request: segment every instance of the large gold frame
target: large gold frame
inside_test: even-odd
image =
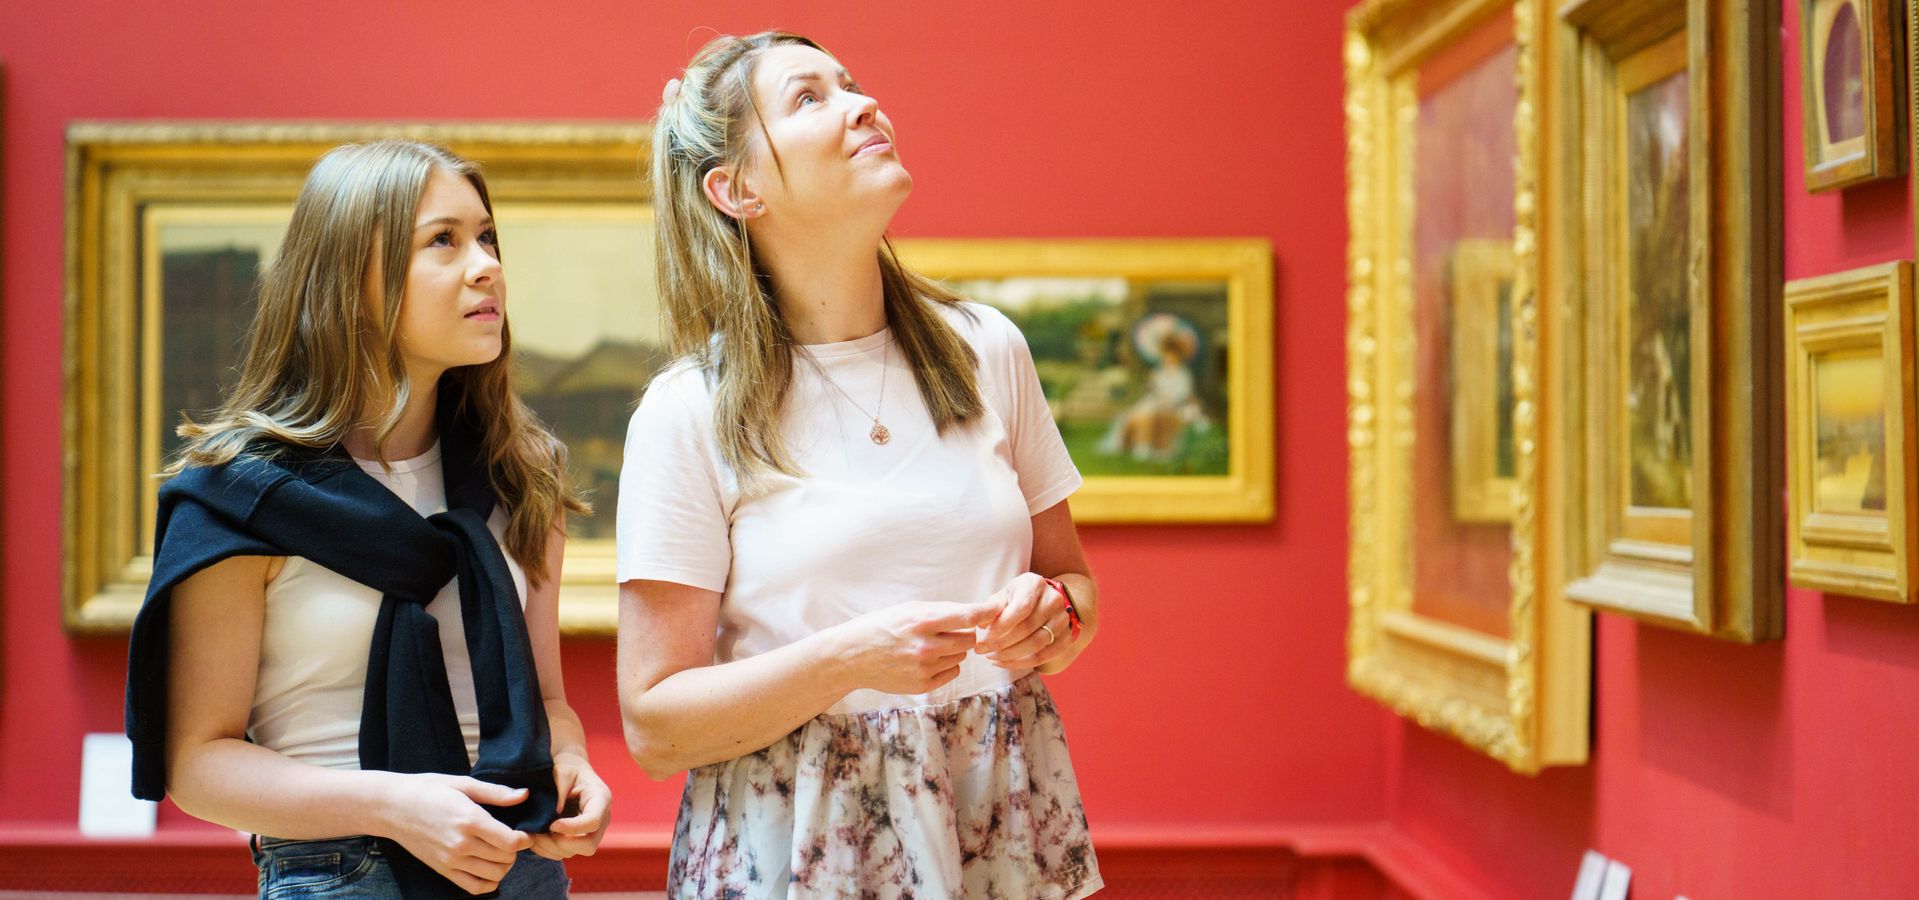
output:
[[[650,197],[640,166],[648,151],[650,129],[642,124],[355,124],[79,123],[67,129],[65,380],[63,396],[63,622],[73,634],[121,634],[129,628],[145,591],[153,560],[141,552],[141,498],[157,489],[139,440],[143,303],[138,289],[141,207],[148,202],[292,203],[310,165],[329,148],[345,142],[385,137],[412,137],[440,141],[465,156],[484,162],[493,200],[513,202],[649,203]],[[560,626],[568,634],[612,634],[618,615],[611,540],[576,541],[568,547],[561,593]]]
[[[1090,476],[1072,499],[1075,520],[1090,523],[1196,522],[1268,522],[1274,514],[1273,367],[1273,268],[1271,243],[1256,239],[1120,239],[1082,240],[994,239],[901,239],[893,242],[901,261],[915,271],[938,280],[1016,276],[1223,280],[1227,283],[1229,332],[1227,430],[1230,468],[1226,475],[1162,476]]]
[[[1538,329],[1539,247],[1536,230],[1539,200],[1542,31],[1541,0],[1374,0],[1349,13],[1345,42],[1350,225],[1348,366],[1351,509],[1349,683],[1427,728],[1449,734],[1521,773],[1587,760],[1590,683],[1590,615],[1552,591],[1553,510],[1560,501],[1547,474],[1553,458],[1538,427],[1541,411],[1541,352],[1550,350]],[[1419,102],[1411,78],[1417,64],[1508,8],[1512,14],[1517,55],[1514,275],[1512,292],[1515,477],[1512,500],[1509,636],[1504,639],[1415,611],[1407,555],[1411,551],[1410,481],[1414,415],[1411,242],[1413,215],[1411,133]]]
[[[1568,163],[1561,173],[1564,302],[1559,304],[1565,343],[1567,422],[1580,424],[1569,442],[1568,596],[1599,609],[1627,614],[1655,623],[1745,643],[1781,636],[1784,570],[1781,504],[1783,454],[1780,373],[1781,140],[1778,19],[1781,4],[1764,0],[1577,0],[1561,8],[1559,65]],[[1690,229],[1687,291],[1690,305],[1692,500],[1689,516],[1630,505],[1626,495],[1626,429],[1620,403],[1626,377],[1620,332],[1625,300],[1625,96],[1621,70],[1671,45],[1689,76]]]

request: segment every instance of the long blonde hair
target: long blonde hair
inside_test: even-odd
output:
[[[725,164],[737,170],[747,161],[748,128],[756,124],[766,134],[750,84],[759,53],[779,45],[800,45],[827,52],[813,40],[796,34],[769,31],[742,37],[720,36],[703,47],[684,71],[681,87],[662,104],[654,134],[653,179],[659,284],[672,354],[691,358],[714,378],[716,438],[723,457],[744,480],[771,471],[798,475],[781,435],[778,416],[792,377],[793,343],[766,273],[757,266],[744,223],[722,213],[706,197],[701,183],[708,171]],[[984,411],[976,379],[977,355],[940,315],[938,307],[960,303],[960,298],[935,282],[908,271],[898,261],[888,241],[878,251],[886,318],[938,431],[970,421]]]
[[[326,153],[307,174],[278,254],[260,275],[258,302],[239,379],[219,409],[203,422],[184,421],[177,433],[186,440],[166,474],[188,467],[225,464],[243,453],[271,455],[281,446],[332,450],[358,427],[371,426],[380,459],[412,391],[396,336],[411,257],[411,235],[421,193],[434,168],[472,183],[489,215],[493,211],[485,181],[476,166],[439,146],[415,141],[385,140],[340,146]],[[511,384],[511,330],[503,324],[501,354],[489,363],[450,369],[441,377],[444,387],[459,390],[468,420],[476,424],[494,490],[509,514],[505,544],[534,584],[547,578],[546,540],[561,510],[585,513],[591,510],[565,478],[566,449],[521,401]],[[369,298],[366,281],[376,252],[379,256],[379,292]],[[384,410],[375,423],[360,420],[367,409]]]

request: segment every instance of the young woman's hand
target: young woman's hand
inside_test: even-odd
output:
[[[492,817],[481,805],[510,806],[526,800],[525,789],[513,789],[464,776],[423,773],[399,775],[398,788],[392,792],[391,823],[386,836],[398,842],[403,848],[462,889],[475,894],[495,890],[512,866],[518,852],[532,845],[528,835],[511,829]]]
[[[548,833],[531,836],[532,848],[537,854],[550,859],[561,860],[578,855],[593,855],[602,839],[609,820],[611,791],[584,758],[575,753],[563,752],[554,756],[554,771],[560,799],[559,811],[564,817],[553,822]],[[577,811],[569,816],[565,814],[569,807]]]
[[[956,678],[961,663],[976,646],[976,629],[992,621],[999,612],[998,602],[964,603],[937,601],[912,601],[869,613],[838,626],[837,657],[849,667],[856,685],[894,694],[915,694],[928,692]]]
[[[1067,598],[1052,588],[1037,574],[1029,572],[1017,576],[993,597],[1003,607],[976,648],[997,666],[1006,669],[1036,669],[1048,673],[1062,669],[1078,654],[1083,641],[1074,641],[1067,611]]]

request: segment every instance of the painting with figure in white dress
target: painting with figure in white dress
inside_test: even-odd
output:
[[[1222,475],[1228,473],[1228,283],[1224,280],[1162,280],[1116,277],[1020,277],[953,279],[947,285],[964,298],[997,307],[1020,328],[1030,348],[1047,401],[1074,461],[1083,475]]]

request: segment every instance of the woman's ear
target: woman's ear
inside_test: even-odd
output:
[[[743,180],[736,180],[731,167],[722,165],[708,171],[702,180],[702,186],[707,197],[714,207],[727,216],[739,220],[755,218],[765,213],[764,203],[758,196],[745,186]]]

